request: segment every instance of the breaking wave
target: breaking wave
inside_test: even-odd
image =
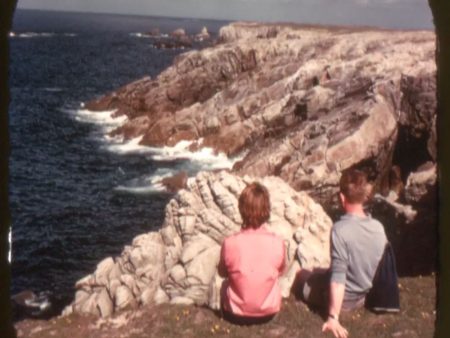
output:
[[[142,38],[165,38],[169,37],[169,35],[164,33],[155,35],[155,34],[144,33],[140,32],[136,32],[128,34],[133,37]]]
[[[104,111],[96,112],[85,109],[68,109],[64,108],[60,110],[67,113],[75,120],[82,123],[87,123],[94,124],[100,127],[101,131],[105,134],[120,126],[127,121],[128,118],[124,115],[118,116],[114,116],[116,110]]]
[[[59,36],[74,37],[78,35],[74,33],[66,33],[58,34],[50,32],[19,32],[21,33],[15,32],[10,32],[9,35],[10,38],[37,38],[42,37],[46,38],[53,37],[58,35]]]
[[[137,194],[160,193],[166,191],[161,181],[166,177],[170,177],[182,171],[187,173],[188,177],[194,177],[199,171],[206,170],[231,169],[235,163],[244,157],[245,153],[235,157],[229,157],[224,153],[216,153],[213,148],[205,147],[194,151],[190,149],[194,142],[201,145],[202,139],[196,141],[189,141],[183,140],[173,146],[152,147],[141,144],[143,136],[139,136],[131,139],[125,139],[121,136],[111,136],[109,133],[114,129],[121,126],[127,121],[127,117],[123,115],[119,116],[114,116],[115,110],[99,112],[95,112],[85,109],[72,110],[66,109],[62,111],[69,113],[77,122],[94,124],[100,127],[102,144],[100,145],[101,149],[122,156],[144,156],[150,160],[157,168],[153,168],[137,177],[121,183],[114,188],[116,192]]]

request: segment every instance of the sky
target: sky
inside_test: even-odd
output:
[[[433,29],[432,17],[427,0],[18,0],[18,8],[87,12],[112,13],[124,14],[215,19],[278,22],[290,22],[347,25],[364,25],[394,28],[418,28]]]

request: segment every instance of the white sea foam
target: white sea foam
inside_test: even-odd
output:
[[[151,175],[146,176],[142,178],[133,179],[126,183],[118,186],[113,189],[117,192],[121,192],[137,194],[161,193],[167,191],[161,181],[166,177],[169,177],[175,174],[177,171],[173,169],[165,168],[158,168],[156,172]]]
[[[114,145],[123,144],[124,142],[124,137],[120,135],[116,135],[112,136],[108,134],[103,133],[101,136],[101,140],[106,144],[104,147],[108,147],[109,145],[116,144]]]
[[[122,141],[118,138],[114,138],[106,135],[105,140],[112,142],[111,144],[107,144],[104,148],[112,152],[120,154],[136,154],[153,153],[155,148],[148,147],[138,144],[142,141],[142,136],[137,137],[126,141]]]
[[[168,38],[169,36],[168,34],[164,33],[158,35],[154,34],[151,34],[139,32],[134,32],[129,34],[131,36],[139,38]]]
[[[190,141],[182,141],[173,147],[161,147],[163,148],[150,147],[139,144],[142,139],[142,136],[125,142],[107,145],[105,149],[122,155],[127,154],[145,154],[152,159],[161,162],[170,162],[173,164],[167,164],[171,168],[165,167],[159,168],[153,173],[143,178],[138,178],[131,180],[124,184],[117,186],[114,190],[118,192],[123,192],[137,194],[160,193],[166,190],[162,182],[163,179],[174,175],[181,171],[185,171],[189,177],[195,176],[197,172],[203,170],[226,169],[231,169],[234,163],[243,158],[244,154],[233,158],[229,158],[223,153],[216,154],[211,148],[205,148],[193,152],[188,150],[192,142]]]
[[[192,162],[193,166],[203,170],[226,169],[231,169],[235,162],[243,158],[243,155],[229,159],[225,153],[217,153],[211,148],[206,147],[202,148],[197,151],[190,151],[189,148],[193,142],[184,140],[181,141],[172,147],[166,146],[158,148],[159,147],[151,147],[139,144],[142,140],[143,136],[136,137],[127,141],[123,142],[118,138],[112,138],[109,136],[105,139],[112,142],[104,147],[109,151],[121,154],[151,154],[151,158],[156,161],[173,161],[184,160]],[[187,163],[186,167],[189,167],[190,163]],[[181,168],[185,170],[190,168]]]
[[[43,87],[45,88],[41,88],[41,90],[49,92],[59,92],[64,91],[64,89],[57,87]]]
[[[131,33],[128,35],[135,37],[142,38],[146,38],[151,37],[147,34],[146,34],[139,32],[134,32],[136,33]]]
[[[44,38],[53,37],[59,35],[70,37],[74,37],[78,35],[74,33],[65,33],[59,34],[48,32],[24,32],[20,33],[14,32],[10,32],[8,37],[17,38],[33,38],[46,37]]]
[[[112,136],[108,134],[111,130],[118,127],[127,121],[127,116],[114,117],[115,110],[99,112],[95,112],[85,109],[83,104],[81,104],[81,109],[75,110],[65,109],[61,110],[68,113],[77,121],[83,123],[91,123],[99,126],[101,135],[102,149],[121,155],[139,154],[159,163],[159,168],[154,172],[145,174],[146,176],[133,179],[122,183],[113,189],[113,191],[137,194],[160,193],[165,190],[161,182],[164,177],[172,176],[181,171],[185,171],[189,177],[195,176],[198,171],[204,170],[231,169],[236,162],[242,159],[245,154],[231,158],[224,153],[216,153],[212,148],[204,147],[196,151],[191,151],[190,148],[194,141],[181,141],[172,147],[167,146],[161,147],[151,147],[140,144],[143,138],[142,135],[132,139],[124,140],[123,136]],[[202,144],[202,139],[196,141],[198,146]]]
[[[225,153],[216,153],[212,148],[204,147],[197,151],[190,151],[189,148],[193,141],[181,141],[173,147],[164,147],[157,149],[157,153],[153,157],[154,160],[161,161],[165,161],[185,159],[202,164],[202,169],[210,170],[217,169],[231,169],[235,162],[241,159],[241,157],[232,158],[228,158]]]
[[[101,127],[104,135],[116,128],[124,124],[128,120],[127,116],[123,115],[117,117],[113,116],[116,110],[104,111],[96,112],[85,109],[80,109],[76,110],[70,109],[62,109],[60,110],[69,114],[77,121],[84,123],[88,123],[95,124]],[[81,106],[84,107],[84,105]]]
[[[23,38],[29,38],[46,37],[52,37],[56,35],[54,33],[44,32],[36,33],[38,32],[25,32],[23,33],[16,33],[15,32],[14,37]]]
[[[161,193],[166,191],[166,190],[162,184],[154,184],[156,185],[136,186],[126,186],[120,185],[114,188],[114,191],[119,192],[137,194],[144,194]]]

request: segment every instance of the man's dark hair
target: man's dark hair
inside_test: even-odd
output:
[[[259,183],[255,182],[247,186],[242,192],[239,198],[239,209],[241,216],[243,220],[243,228],[249,227],[256,228],[260,227],[263,223],[267,222],[270,216],[270,199],[268,191],[266,187]]]
[[[340,191],[345,197],[348,202],[353,204],[358,203],[363,203],[367,200],[369,193],[369,185],[367,181],[367,175],[362,171],[355,169],[348,169],[342,172],[340,182]]]

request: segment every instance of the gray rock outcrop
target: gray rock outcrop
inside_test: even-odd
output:
[[[207,29],[208,28],[204,26],[198,34],[196,34],[195,39],[201,41],[205,40],[210,38],[210,35]]]
[[[187,188],[179,191],[166,207],[165,220],[161,230],[140,235],[134,239],[131,245],[127,245],[119,257],[108,257],[99,263],[95,271],[77,282],[75,298],[72,304],[65,309],[64,314],[75,312],[107,316],[119,310],[135,307],[139,304],[160,303],[207,305],[217,309],[220,303],[219,290],[222,280],[217,273],[221,244],[225,237],[240,230],[241,220],[237,205],[239,195],[247,183],[254,181],[249,177],[239,177],[223,171],[218,173],[202,172],[189,180]],[[329,241],[331,221],[320,205],[316,203],[304,192],[297,192],[279,178],[275,177],[266,177],[258,180],[267,187],[271,195],[271,215],[268,228],[283,238],[286,244],[286,255],[288,268],[280,282],[284,296],[288,296],[299,265],[308,269],[329,267]]]
[[[128,122],[113,132],[127,138],[142,136],[141,143],[154,146],[174,145],[183,140],[193,141],[192,149],[209,147],[232,156],[246,154],[242,161],[235,164],[234,171],[241,175],[261,176],[270,175],[280,176],[295,189],[307,191],[317,200],[327,206],[335,194],[340,171],[352,166],[369,168],[377,191],[385,184],[393,164],[402,165],[403,179],[422,163],[411,162],[405,167],[397,154],[407,155],[411,148],[423,148],[418,159],[423,163],[436,158],[435,117],[436,113],[435,84],[435,37],[432,31],[392,31],[239,23],[235,23],[221,28],[217,45],[200,51],[193,50],[177,57],[173,65],[165,70],[155,80],[141,80],[120,89],[111,94],[89,103],[87,107],[94,110],[117,108],[117,114],[126,114],[129,118]],[[407,142],[418,142],[412,147],[396,151],[398,145]]]

